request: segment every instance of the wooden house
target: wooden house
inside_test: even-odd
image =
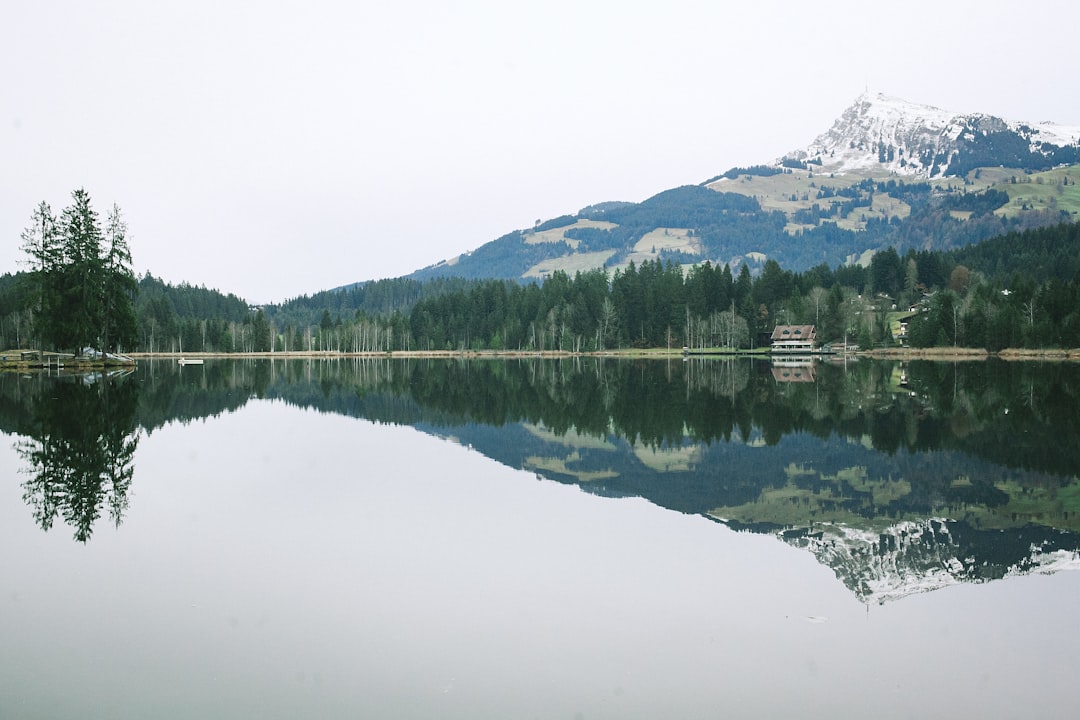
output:
[[[816,330],[815,325],[777,325],[771,335],[771,351],[787,353],[812,353],[817,351]]]

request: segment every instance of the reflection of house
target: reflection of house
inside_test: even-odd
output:
[[[816,330],[814,325],[777,325],[774,329],[771,336],[771,352],[793,352],[804,353],[816,351]]]
[[[815,382],[815,360],[808,358],[793,358],[782,360],[774,360],[771,369],[772,375],[775,381],[784,383],[795,382]]]

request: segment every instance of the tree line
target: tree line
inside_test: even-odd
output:
[[[0,344],[7,348],[37,346],[70,349],[86,347],[151,352],[253,352],[284,351],[381,352],[397,350],[497,350],[581,352],[650,347],[751,348],[763,345],[776,324],[815,324],[820,341],[845,341],[868,347],[899,343],[899,321],[908,323],[906,341],[915,346],[1020,347],[1075,347],[1080,328],[1080,225],[1069,224],[1012,233],[953,251],[909,250],[902,255],[891,246],[877,253],[866,267],[822,263],[803,272],[786,271],[774,260],[766,260],[760,274],[707,262],[686,267],[673,260],[652,260],[611,271],[555,272],[542,282],[453,278],[381,280],[256,308],[237,296],[187,284],[171,285],[147,273],[137,281],[131,273],[125,223],[115,205],[101,229],[84,190],[73,192],[74,204],[55,218],[45,202],[36,208],[22,241],[30,264],[27,272],[0,277]]]

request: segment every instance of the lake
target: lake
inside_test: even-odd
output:
[[[469,360],[380,358],[327,360],[209,360],[200,367],[145,360],[134,373],[72,377],[0,375],[0,542],[4,571],[0,578],[0,716],[7,718],[703,718],[796,715],[803,718],[1072,717],[1080,655],[1080,478],[1080,367],[1066,363],[793,361],[775,365],[755,360]]]

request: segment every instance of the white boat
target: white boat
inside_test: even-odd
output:
[[[182,366],[187,365],[203,365],[204,363],[203,359],[199,358],[189,358],[179,357],[178,364]]]

